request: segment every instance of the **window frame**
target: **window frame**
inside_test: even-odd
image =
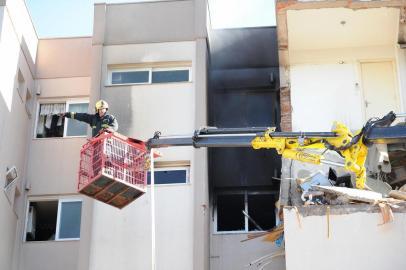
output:
[[[186,182],[182,183],[174,183],[158,184],[155,182],[154,181],[154,186],[165,186],[182,185],[186,185],[190,184],[190,166],[179,166],[177,167],[162,167],[154,168],[154,172],[159,171],[168,171],[181,170],[185,170],[186,172]],[[150,172],[151,174],[151,170],[148,170],[147,173]],[[151,184],[147,184],[147,186],[151,186]]]
[[[70,136],[66,135],[67,131],[68,123],[68,121],[73,120],[75,119],[66,119],[64,122],[64,130],[62,139],[63,138],[80,138],[87,137],[87,130],[85,135]],[[82,104],[87,103],[89,109],[90,102],[85,100],[82,100],[77,99],[73,100],[67,100],[65,104],[66,108],[66,111],[69,111],[69,105],[74,104]]]
[[[33,139],[38,140],[54,139],[75,138],[87,138],[87,133],[86,135],[78,136],[65,136],[66,132],[66,126],[67,121],[65,121],[64,125],[64,129],[63,136],[61,137],[50,137],[38,138],[37,135],[38,122],[39,120],[40,106],[43,104],[50,104],[65,103],[65,107],[68,103],[72,104],[81,103],[85,103],[87,102],[90,106],[90,102],[88,98],[84,99],[85,98],[78,99],[80,98],[73,98],[71,99],[66,99],[62,100],[62,99],[41,100],[37,100],[36,104],[35,117],[35,123],[33,133]]]
[[[57,217],[56,228],[55,237],[55,241],[63,241],[80,240],[80,237],[79,235],[79,238],[61,238],[59,237],[60,231],[61,210],[62,203],[71,202],[81,202],[81,208],[83,205],[83,200],[81,199],[65,198],[67,199],[59,199],[58,202]],[[80,225],[81,227],[81,223],[80,221]],[[79,233],[80,234],[80,230]],[[81,212],[82,214],[82,211]]]
[[[255,232],[265,232],[257,230],[253,231],[249,231],[249,221],[248,217],[244,214],[244,225],[245,229],[244,230],[234,231],[219,231],[217,230],[218,226],[218,218],[217,203],[217,199],[218,195],[230,195],[243,194],[244,196],[244,210],[246,213],[250,213],[248,211],[249,207],[248,202],[248,196],[250,195],[265,194],[275,195],[279,192],[268,190],[259,190],[254,191],[248,190],[234,190],[230,191],[224,190],[226,191],[221,191],[215,192],[214,199],[215,203],[213,203],[213,228],[212,233],[215,234],[221,235],[222,234],[243,234]]]
[[[146,85],[157,84],[178,83],[188,83],[192,82],[192,67],[190,66],[179,66],[177,67],[160,67],[138,68],[109,68],[108,71],[106,86],[116,86],[137,85]],[[149,78],[148,82],[136,83],[129,83],[113,84],[112,81],[112,74],[115,72],[130,72],[132,71],[148,71],[149,73]],[[183,70],[187,70],[188,72],[188,81],[172,82],[163,82],[153,83],[152,80],[152,73],[155,71],[180,71]]]
[[[57,242],[64,241],[76,241],[80,240],[80,236],[79,238],[65,238],[59,239],[60,212],[61,202],[76,202],[80,201],[82,209],[81,214],[81,222],[80,226],[82,225],[83,205],[83,199],[79,197],[59,198],[60,197],[51,196],[48,196],[39,198],[34,197],[28,198],[26,205],[25,218],[24,226],[23,241],[25,243],[46,242],[59,241]],[[50,201],[57,201],[58,203],[57,214],[56,218],[55,239],[51,240],[31,241],[27,241],[27,235],[28,219],[29,209],[31,202],[48,202]]]
[[[109,69],[108,72],[108,80],[107,85],[112,86],[131,85],[138,85],[151,84],[152,76],[152,68],[122,68],[124,69],[119,68],[115,68],[113,69]],[[148,76],[148,82],[133,83],[129,83],[113,84],[112,81],[112,76],[114,72],[138,72],[138,71],[142,72],[143,71],[148,71],[149,75]]]
[[[156,68],[152,68],[151,77],[151,83],[153,84],[157,84],[174,83],[182,83],[189,82],[193,81],[190,79],[192,78],[191,73],[191,67],[172,67],[162,68],[158,67]],[[188,70],[188,81],[174,82],[172,82],[152,83],[152,73],[155,71],[159,72],[160,71],[181,71],[184,70]]]

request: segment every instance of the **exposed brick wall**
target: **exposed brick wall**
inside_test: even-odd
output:
[[[280,90],[280,95],[281,115],[281,130],[286,132],[291,131],[292,131],[292,121],[291,114],[292,110],[291,105],[290,88],[288,87],[282,87]]]

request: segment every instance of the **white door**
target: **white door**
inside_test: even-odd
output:
[[[396,92],[396,85],[393,64],[390,60],[383,62],[379,62],[361,63],[361,71],[364,99],[365,113],[366,119],[373,117],[381,117],[391,111],[398,112],[400,108],[398,96]]]

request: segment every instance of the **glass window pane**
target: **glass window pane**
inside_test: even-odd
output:
[[[242,212],[245,208],[244,203],[244,194],[222,194],[217,196],[217,231],[245,231],[245,217]]]
[[[156,171],[154,172],[155,176],[154,180],[156,185],[157,184],[168,184],[183,183],[187,183],[187,171],[183,169],[184,170],[176,170]],[[149,185],[151,182],[151,172],[148,172],[148,176],[147,180]]]
[[[81,201],[77,201],[73,202],[62,202],[60,211],[61,211],[60,215],[59,232],[59,239],[72,238],[80,238],[81,211],[82,203]]]
[[[131,71],[127,72],[112,72],[112,84],[117,84],[136,83],[148,83],[149,81],[149,71]]]
[[[262,230],[269,230],[275,226],[275,199],[274,195],[270,194],[248,194],[248,213],[251,218],[257,223]],[[249,221],[249,231],[261,230],[257,228],[253,222]]]
[[[67,127],[66,136],[85,136],[87,133],[87,124],[73,119],[66,119],[68,120]],[[78,103],[76,104],[69,104],[68,109],[71,112],[84,113],[88,112],[88,103]]]
[[[185,82],[189,81],[189,70],[171,70],[169,71],[153,71],[152,74],[152,83],[157,83],[176,82]]]

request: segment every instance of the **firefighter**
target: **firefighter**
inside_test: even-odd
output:
[[[92,137],[95,137],[101,131],[99,130],[105,129],[109,131],[114,132],[118,130],[118,122],[114,116],[107,113],[109,107],[107,102],[103,100],[98,100],[95,105],[95,114],[82,113],[70,112],[63,113],[62,116],[80,121],[88,123],[92,129]]]

